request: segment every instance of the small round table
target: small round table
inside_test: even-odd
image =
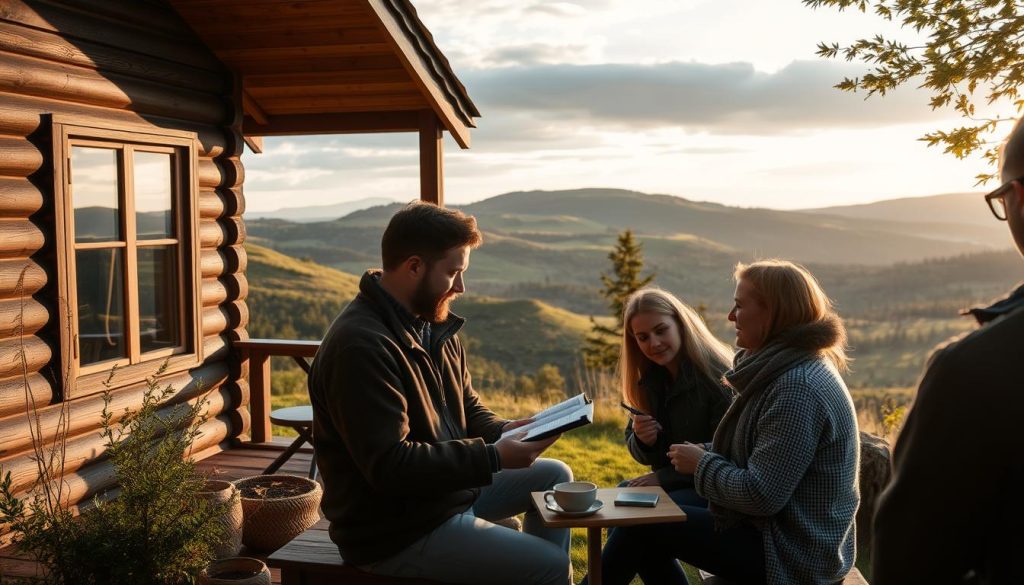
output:
[[[313,446],[312,424],[313,420],[313,411],[310,405],[296,406],[273,410],[269,418],[272,424],[288,427],[297,431],[298,435],[283,453],[279,456],[264,470],[264,474],[271,474],[275,472],[293,455],[301,448],[304,443],[308,443]],[[316,464],[315,450],[312,455],[308,478],[315,480],[318,472]]]

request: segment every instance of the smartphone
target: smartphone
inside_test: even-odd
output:
[[[659,495],[655,493],[621,491],[616,497],[614,501],[615,506],[655,507],[659,499]]]
[[[649,416],[643,412],[626,404],[624,401],[620,401],[620,405],[621,407],[634,415],[638,415]]]

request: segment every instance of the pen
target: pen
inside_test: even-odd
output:
[[[634,415],[639,415],[648,416],[647,414],[639,410],[628,405],[624,401],[620,401],[620,405],[621,407]]]

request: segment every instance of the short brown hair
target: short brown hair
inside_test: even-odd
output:
[[[412,202],[396,213],[391,219],[382,237],[381,246],[383,267],[386,271],[395,269],[403,262],[413,256],[420,256],[429,264],[443,257],[450,249],[463,246],[478,247],[482,242],[482,235],[473,216],[468,216],[460,211],[441,207],[428,202]]]

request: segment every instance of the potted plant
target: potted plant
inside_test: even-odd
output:
[[[322,490],[318,482],[303,477],[288,475],[261,475],[236,480],[235,484],[240,493],[244,514],[243,542],[245,546],[255,550],[266,551],[276,550],[319,521],[319,508]]]
[[[14,544],[44,567],[44,582],[59,585],[176,585],[189,582],[213,557],[214,548],[224,540],[224,531],[218,519],[227,511],[227,503],[206,500],[200,493],[206,480],[196,474],[194,463],[187,456],[204,420],[205,398],[166,409],[165,404],[174,394],[173,387],[160,388],[157,380],[165,367],[161,367],[148,381],[141,408],[115,416],[111,409],[110,383],[117,369],[110,371],[101,422],[106,455],[111,461],[116,475],[118,492],[96,497],[77,518],[68,507],[62,477],[64,447],[69,416],[67,405],[61,412],[56,441],[44,440],[33,423],[33,446],[39,470],[37,482],[26,494],[14,494],[9,470],[0,483],[0,522],[10,526]]]
[[[242,547],[243,510],[238,491],[234,484],[230,481],[214,479],[208,479],[200,492],[201,496],[211,502],[225,505],[225,511],[218,519],[222,527],[223,539],[221,543],[214,548],[214,556],[217,560],[237,556]]]
[[[247,557],[234,557],[213,561],[197,578],[198,585],[271,585],[271,574],[265,563],[258,559]]]

